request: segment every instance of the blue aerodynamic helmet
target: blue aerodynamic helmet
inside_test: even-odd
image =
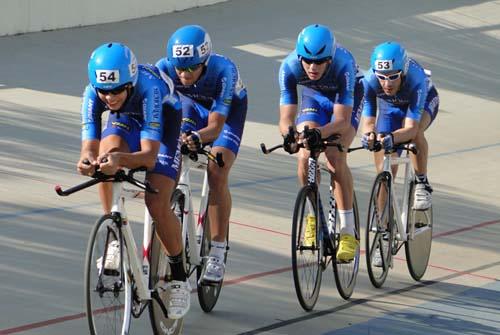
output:
[[[203,27],[196,25],[188,25],[180,28],[171,36],[167,44],[167,57],[174,67],[188,67],[207,62],[212,52],[212,45],[210,37]]]
[[[112,42],[101,45],[91,54],[88,66],[88,75],[90,83],[97,89],[112,90],[126,84],[132,84],[134,87],[138,78],[138,73],[136,57],[128,47],[120,43]]]
[[[296,47],[297,55],[301,57],[314,60],[326,58],[333,58],[336,48],[336,41],[334,35],[328,27],[318,24],[314,24],[306,27],[302,30],[298,36]]]
[[[373,52],[371,56],[371,60],[370,64],[373,71],[382,72],[387,72],[402,71],[403,74],[406,74],[408,69],[409,63],[408,57],[405,49],[398,43],[391,41],[380,44],[375,47]]]

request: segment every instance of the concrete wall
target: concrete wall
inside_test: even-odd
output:
[[[0,0],[0,36],[31,32],[89,25],[112,22],[161,14],[184,9],[222,2],[228,0]]]

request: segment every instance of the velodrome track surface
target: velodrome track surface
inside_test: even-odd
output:
[[[500,60],[498,56],[500,33],[500,1],[441,0],[437,1],[338,1],[237,0],[226,3],[149,18],[119,23],[0,38],[0,334],[88,334],[83,302],[83,258],[91,225],[101,212],[95,189],[87,190],[62,200],[52,191],[55,184],[67,186],[86,180],[75,173],[80,141],[79,110],[80,96],[86,81],[86,64],[91,50],[105,41],[123,41],[134,50],[140,62],[154,62],[163,55],[167,37],[180,25],[194,23],[203,24],[211,34],[215,50],[235,60],[248,87],[250,104],[241,153],[231,175],[233,202],[230,256],[224,288],[213,314],[204,314],[199,307],[196,295],[192,296],[192,308],[185,322],[185,334],[243,334],[500,334],[500,197],[499,193],[500,149],[499,114]],[[287,155],[262,155],[257,147],[260,142],[278,143],[278,98],[277,75],[280,61],[293,47],[296,36],[302,27],[313,22],[325,23],[334,30],[338,41],[351,50],[362,68],[367,68],[372,47],[388,38],[403,41],[410,53],[431,70],[441,97],[439,117],[427,133],[430,144],[429,176],[434,187],[434,239],[429,269],[422,282],[416,283],[409,276],[402,251],[398,254],[395,265],[382,289],[374,289],[369,282],[363,257],[356,289],[350,302],[342,300],[337,293],[330,268],[325,272],[320,298],[314,312],[306,313],[299,307],[293,287],[289,246],[291,213],[296,192],[295,159]],[[355,152],[350,157],[362,219],[366,219],[366,202],[374,172],[368,152]],[[147,334],[152,331],[145,313],[141,319],[133,321],[131,334]],[[129,205],[130,218],[137,223],[142,219],[142,204],[137,200]]]

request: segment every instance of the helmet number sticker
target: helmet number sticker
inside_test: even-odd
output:
[[[393,64],[392,60],[376,60],[375,65],[375,69],[378,70],[392,70],[393,68]]]
[[[173,57],[176,58],[193,57],[194,55],[194,49],[193,45],[174,45],[173,48]]]
[[[202,57],[210,53],[210,50],[209,41],[206,40],[206,41],[197,47],[198,53],[200,56],[201,57]]]
[[[119,83],[120,79],[119,71],[117,70],[96,70],[96,79],[97,83]]]

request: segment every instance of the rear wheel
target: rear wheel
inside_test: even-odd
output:
[[[150,318],[154,334],[174,335],[181,334],[183,326],[183,319],[174,320],[168,318],[163,309],[168,306],[168,296],[163,288],[167,281],[171,279],[171,273],[168,260],[167,255],[155,231],[153,231],[151,247],[150,272],[150,288],[158,293],[159,298],[162,302],[163,306],[156,300],[152,298],[149,308]],[[182,229],[184,202],[184,194],[179,190],[175,190],[172,196],[172,208],[177,217]]]
[[[353,292],[355,286],[360,260],[360,248],[358,243],[358,247],[355,253],[354,259],[350,262],[340,262],[335,259],[332,263],[337,289],[342,298],[349,299]],[[360,241],[360,228],[358,207],[355,194],[353,192],[353,208],[355,224],[355,236],[358,241]],[[336,212],[335,217],[335,250],[337,250],[340,240],[340,222],[338,212]]]
[[[317,191],[311,186],[304,186],[300,191],[297,197],[294,210],[292,226],[292,239],[291,243],[293,276],[295,289],[300,305],[307,311],[312,310],[316,304],[319,294],[322,276],[322,267],[321,260],[323,253],[323,241],[319,233],[319,220],[317,204]],[[315,231],[315,243],[309,243],[305,241],[305,234],[308,214],[312,215],[316,218]]]
[[[207,208],[202,219],[203,229],[203,237],[201,243],[201,255],[202,263],[197,268],[197,291],[199,303],[203,311],[208,313],[215,307],[222,288],[223,281],[216,283],[206,283],[201,280],[202,273],[210,251],[211,239],[210,223],[208,215],[208,208]],[[224,263],[226,265],[228,248],[227,247],[224,256]],[[226,236],[226,244],[228,247],[229,231],[229,227]]]
[[[106,254],[112,241],[121,241],[120,233],[111,215],[103,215],[95,224],[91,232],[87,248],[85,263],[84,288],[85,292],[86,312],[91,335],[112,334],[127,334],[130,326],[130,319],[132,304],[132,292],[131,283],[125,270],[127,267],[127,261],[126,257],[121,261],[118,269],[114,270],[104,269],[104,264],[107,256]],[[126,255],[126,246],[122,245],[120,249]]]
[[[393,210],[390,197],[391,188],[391,175],[386,172],[382,172],[377,176],[373,185],[369,203],[367,222],[365,234],[366,259],[368,274],[371,282],[375,287],[380,288],[386,280],[392,258],[392,253],[389,241],[393,240],[391,227],[393,226]]]
[[[414,230],[414,235],[413,239],[408,239],[405,244],[406,261],[410,274],[414,280],[418,281],[422,278],[426,271],[431,251],[433,224],[433,216],[432,207],[424,211],[417,211],[412,208],[414,199],[414,189],[415,185],[412,181],[410,185],[408,215],[407,228],[407,232]]]

